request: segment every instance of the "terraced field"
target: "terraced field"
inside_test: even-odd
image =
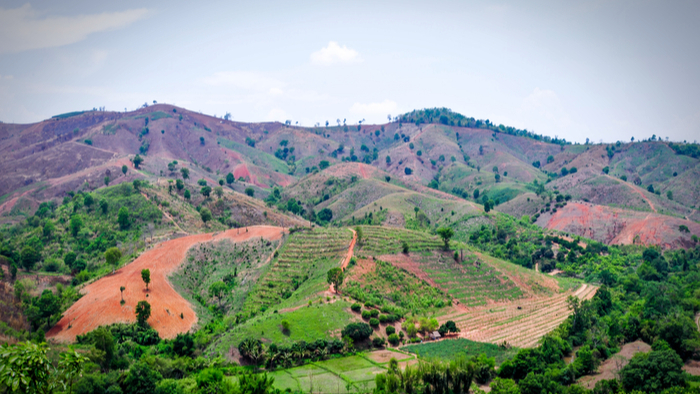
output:
[[[562,293],[551,297],[545,297],[519,302],[513,302],[503,306],[488,307],[472,311],[460,311],[438,318],[441,323],[448,320],[454,320],[461,331],[460,336],[474,341],[498,344],[505,342],[512,346],[521,347],[536,347],[540,338],[560,325],[570,314],[567,303],[567,297],[573,295],[583,300],[592,298],[598,288],[594,286],[584,284],[574,291]]]
[[[359,226],[363,234],[363,238],[361,248],[361,253],[372,255],[393,254],[402,252],[402,243],[405,242],[409,245],[409,250],[413,252],[438,249],[443,245],[439,238],[431,236],[423,232],[378,226]]]
[[[419,274],[423,271],[426,280],[446,291],[451,297],[466,307],[484,306],[491,302],[512,301],[523,297],[524,293],[512,280],[490,265],[485,263],[475,255],[465,255],[464,260],[458,263],[448,254],[440,252],[427,252],[429,253],[411,254],[409,259],[399,255],[391,259],[393,264]]]
[[[327,288],[325,278],[327,270],[333,267],[339,267],[351,243],[353,233],[347,229],[325,229],[318,228],[308,231],[303,231],[292,234],[281,249],[272,266],[257,284],[245,302],[244,311],[252,315],[265,310],[269,307],[290,298],[299,299],[306,295],[312,294]]]

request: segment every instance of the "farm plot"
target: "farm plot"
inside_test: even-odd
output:
[[[378,226],[358,226],[362,231],[363,235],[361,249],[361,253],[372,255],[393,254],[402,252],[402,243],[407,242],[410,251],[418,251],[433,250],[442,247],[442,243],[437,237],[431,236],[423,232],[401,229]]]
[[[524,292],[511,279],[475,255],[467,254],[462,262],[456,262],[452,256],[446,253],[434,252],[412,253],[408,255],[403,254],[380,257],[389,261],[394,265],[405,269],[426,280],[433,285],[445,291],[454,299],[463,305],[469,307],[483,306],[495,302],[505,302],[523,298]]]
[[[434,342],[430,342],[402,347],[401,350],[413,353],[425,359],[430,359],[453,360],[461,356],[469,357],[478,356],[483,353],[489,358],[494,357],[498,366],[507,359],[513,356],[517,353],[517,349],[513,348],[506,348],[496,345],[488,343],[475,342],[464,338],[458,338],[453,340],[447,339]]]
[[[215,300],[213,295],[208,292],[213,283],[222,282],[227,286],[223,296],[218,300],[219,308],[225,310],[229,314],[233,314],[239,311],[247,294],[253,287],[261,273],[267,266],[268,259],[280,242],[259,238],[240,243],[234,243],[227,239],[216,242],[199,244],[189,250],[185,264],[169,278],[178,292],[194,305],[202,325],[206,324],[211,317],[211,312],[207,307]]]
[[[474,341],[498,344],[506,343],[511,346],[527,348],[536,346],[540,338],[560,325],[570,314],[567,303],[567,299],[571,294],[583,300],[592,298],[597,290],[594,286],[584,284],[575,291],[562,293],[555,296],[524,300],[513,302],[503,305],[482,308],[478,310],[462,310],[439,318],[441,323],[448,320],[453,320],[461,331],[460,336]]]
[[[252,316],[286,300],[297,302],[326,288],[325,277],[329,268],[341,266],[343,257],[349,248],[353,234],[347,229],[322,229],[318,228],[311,231],[303,231],[292,234],[282,248],[279,254],[275,259],[272,266],[249,294],[242,311]]]

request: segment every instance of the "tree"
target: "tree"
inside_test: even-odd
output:
[[[146,289],[148,292],[148,286],[151,280],[150,277],[150,270],[148,269],[144,269],[141,271],[141,275],[142,279],[146,285]]]
[[[129,226],[129,214],[127,206],[123,206],[119,209],[118,214],[118,222],[121,230],[126,230]]]
[[[107,186],[108,186],[110,182],[110,178],[109,176],[105,176],[103,180],[103,181],[106,187]]]
[[[511,379],[502,379],[497,377],[490,383],[491,393],[496,394],[520,394],[520,391],[516,383]]]
[[[123,294],[123,290],[124,292],[125,288],[124,286],[120,286],[121,302],[124,303]]]
[[[139,394],[153,394],[156,390],[156,386],[159,381],[162,380],[162,375],[143,361],[139,361],[132,366],[125,378],[123,384],[126,393]]]
[[[64,257],[64,264],[70,268],[72,268],[74,263],[75,263],[77,257],[76,253],[72,252],[68,252]]]
[[[138,154],[134,157],[133,161],[134,167],[138,169],[139,167],[140,169],[140,165],[143,161],[143,160]]]
[[[70,221],[70,226],[72,236],[76,238],[79,232],[82,227],[83,223],[81,218],[80,215],[72,215]]]
[[[223,186],[225,182],[224,181],[223,179],[220,179],[218,180],[219,186]]]
[[[208,208],[204,207],[200,209],[200,215],[201,219],[205,224],[212,219],[212,214],[210,210]]]
[[[454,233],[454,232],[451,228],[447,227],[442,227],[437,230],[437,234],[441,237],[444,243],[444,247],[446,251],[447,250],[449,249],[449,242],[452,237],[453,237]]]
[[[207,198],[210,196],[212,189],[210,186],[203,186],[200,191],[202,195],[203,195]]]
[[[101,364],[102,370],[105,371],[109,370],[115,351],[115,340],[110,330],[105,327],[99,327],[90,333],[90,341],[95,347],[97,349],[104,352],[104,358]]]
[[[31,393],[49,393],[57,391],[72,391],[73,382],[82,372],[82,365],[88,360],[72,349],[68,352],[62,353],[56,369],[47,355],[48,347],[46,343],[38,344],[30,342],[20,342],[14,345],[5,344],[0,346],[0,387],[3,387],[5,392]]]
[[[214,192],[220,200],[222,198],[224,191],[223,193],[223,188],[220,186],[214,188]]]
[[[184,183],[181,179],[177,179],[176,182],[176,187],[178,191],[181,191],[184,187]]]
[[[321,160],[319,163],[319,168],[322,170],[324,170],[329,167],[330,164],[329,161],[325,160]]]
[[[128,170],[128,167],[125,165],[123,165],[121,169],[122,172],[125,176]]]
[[[189,190],[187,188],[184,193],[184,198],[188,200],[191,198],[191,194]]]
[[[636,353],[629,362],[620,372],[622,384],[624,389],[629,392],[636,390],[652,393],[658,393],[665,389],[676,386],[685,386],[685,378],[682,371],[683,363],[679,355],[672,350],[668,350],[652,351],[648,353]]]
[[[32,247],[26,244],[22,249],[21,254],[20,253],[22,265],[27,271],[31,271],[34,267],[37,262],[41,259],[41,254],[36,250]]]
[[[146,301],[139,301],[136,307],[135,312],[139,325],[144,326],[146,325],[146,321],[150,318],[151,314],[151,308],[150,304]]]
[[[233,174],[229,172],[226,176],[226,183],[230,185],[234,183],[235,179],[234,175]]]
[[[348,337],[352,338],[355,342],[364,340],[370,337],[373,332],[372,328],[366,323],[350,323],[344,328],[341,333],[342,337]]]
[[[40,313],[37,317],[44,319],[46,319],[47,326],[51,326],[50,320],[52,316],[60,312],[61,304],[60,298],[53,294],[51,290],[46,289],[42,293],[40,297],[35,301],[35,306],[38,307]]]
[[[406,175],[411,175],[412,173],[412,169],[408,167],[405,167],[404,171]]]
[[[251,197],[254,197],[254,193],[255,193],[254,189],[250,187],[249,187],[245,189],[245,194]]]
[[[218,281],[211,284],[208,290],[209,292],[209,296],[212,298],[217,298],[220,304],[223,297],[226,293],[228,289],[227,285],[222,281]]]
[[[317,215],[317,217],[320,221],[329,222],[332,220],[333,214],[332,210],[328,208],[323,208]]]
[[[201,137],[199,138],[200,142],[201,145],[205,145],[205,141],[204,137]]]
[[[117,265],[118,262],[122,255],[121,251],[117,248],[113,247],[106,250],[105,254],[105,258],[107,263],[111,265]]]
[[[338,290],[340,286],[343,282],[344,276],[342,269],[337,267],[330,269],[327,273],[327,281],[329,284],[333,284],[335,292],[338,293]]]
[[[189,169],[187,168],[181,168],[180,171],[183,179],[189,179]]]

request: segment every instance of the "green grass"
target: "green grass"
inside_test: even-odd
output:
[[[65,119],[70,117],[77,116],[78,116],[91,111],[76,111],[74,112],[70,112],[52,116],[52,119]]]
[[[246,145],[220,137],[216,139],[220,145],[240,153],[247,157],[251,163],[261,167],[271,169],[283,174],[287,174],[289,170],[288,165],[283,161],[272,155]]]
[[[444,340],[436,342],[431,342],[415,345],[406,346],[400,349],[402,350],[416,354],[421,358],[430,359],[453,360],[461,356],[471,357],[483,354],[490,358],[492,357],[496,359],[496,363],[499,364],[516,354],[518,349],[514,348],[508,349],[504,349],[496,345],[472,341],[462,338],[452,340]]]
[[[215,350],[223,354],[228,351],[231,346],[237,346],[244,338],[258,338],[270,343],[281,345],[290,345],[294,342],[302,340],[309,342],[319,339],[332,337],[333,333],[344,327],[354,318],[349,310],[350,303],[343,301],[328,303],[324,300],[324,304],[315,303],[311,306],[304,306],[296,310],[285,313],[277,313],[269,312],[251,319],[226,332],[213,346]],[[281,327],[282,320],[287,320],[290,325],[289,333],[283,333]]]

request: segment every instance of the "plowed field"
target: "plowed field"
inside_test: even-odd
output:
[[[178,333],[187,332],[197,321],[197,316],[188,302],[173,289],[167,278],[183,261],[189,248],[198,243],[227,238],[237,242],[260,237],[272,240],[281,239],[283,228],[271,226],[255,226],[244,229],[234,229],[219,233],[199,234],[163,242],[146,251],[134,261],[114,273],[84,287],[81,292],[84,296],[65,312],[62,319],[47,333],[46,337],[58,341],[74,341],[76,336],[90,331],[102,325],[117,323],[131,323],[137,320],[134,311],[137,303],[142,300],[148,301],[151,306],[151,316],[148,322],[163,338],[174,338]],[[149,269],[151,273],[151,281],[148,292],[141,276],[141,269]],[[125,304],[120,306],[120,285],[126,288],[123,293]]]

